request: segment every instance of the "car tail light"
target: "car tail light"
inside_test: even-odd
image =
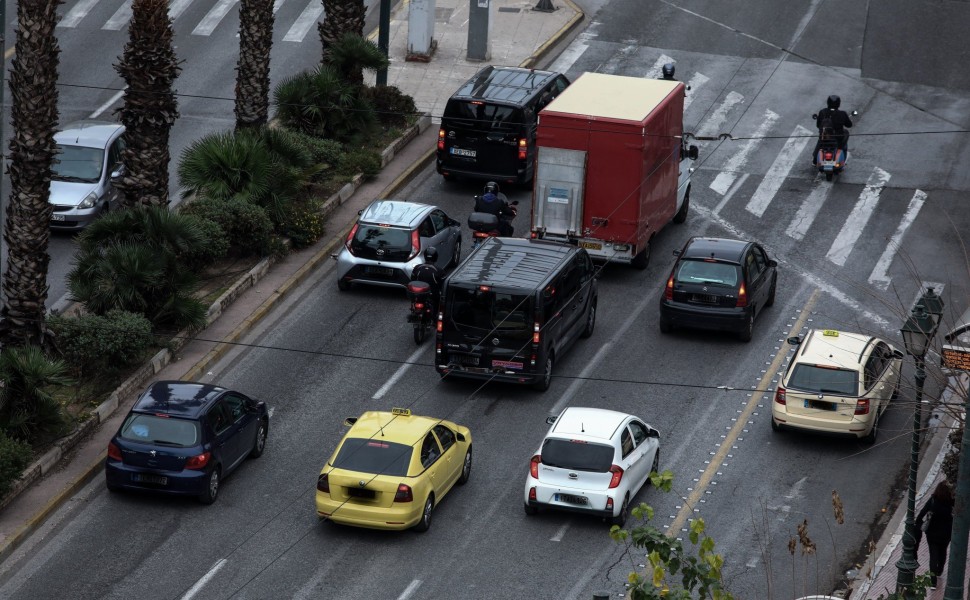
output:
[[[675,276],[671,275],[668,280],[665,288],[664,295],[665,300],[673,300],[674,282],[674,277]]]
[[[412,251],[410,256],[408,260],[412,259],[420,253],[421,244],[420,239],[420,233],[416,230],[411,231],[411,237]]]
[[[445,150],[445,138],[446,132],[443,127],[439,129],[437,145],[437,150]]]
[[[787,400],[786,395],[786,388],[779,386],[776,389],[775,402],[781,405],[786,405]]]
[[[352,243],[357,232],[359,227],[359,223],[355,223],[348,235],[345,241],[345,246],[347,247],[348,251],[352,252]]]
[[[823,156],[824,160],[832,160],[833,156],[834,155],[830,152],[825,152]]]
[[[524,138],[519,138],[518,143],[518,160],[526,160],[527,156],[527,140]]]
[[[610,480],[609,488],[616,488],[620,483],[624,472],[622,468],[615,464],[610,467],[609,472],[612,473],[611,482]]]
[[[537,494],[536,489],[535,487],[531,487],[529,491],[529,500],[533,502],[537,501]]]
[[[614,507],[614,502],[612,497],[608,497],[607,499],[606,506],[606,510],[612,511]]]
[[[113,460],[122,461],[122,456],[118,447],[113,442],[109,442],[107,450],[107,457]]]
[[[411,487],[405,484],[399,484],[397,491],[394,497],[394,502],[412,502],[414,498],[413,497],[413,493]]]
[[[855,408],[855,415],[865,415],[869,414],[870,410],[870,399],[859,399]]]
[[[534,324],[534,329],[533,340],[532,340],[534,344],[539,344],[541,337],[540,329],[540,324],[537,320]]]
[[[208,463],[211,456],[211,452],[205,452],[201,454],[187,458],[185,464],[184,468],[196,470],[205,468]]]
[[[541,455],[537,455],[539,454],[533,456],[530,462],[530,474],[533,479],[538,479],[538,467],[541,461]]]
[[[330,488],[328,474],[323,472],[318,478],[316,489],[321,492],[330,493]]]
[[[443,332],[443,323],[444,315],[442,310],[438,314],[436,329],[437,334]],[[439,351],[440,353],[440,346]]]
[[[473,237],[481,239],[482,238],[486,238],[490,237],[488,233],[486,232],[475,231],[474,233],[473,231]]]
[[[415,302],[414,304],[414,308],[417,310],[423,310],[424,306],[424,303],[422,302]]]
[[[736,307],[746,307],[748,304],[747,293],[744,284],[742,283],[739,289],[736,303]]]

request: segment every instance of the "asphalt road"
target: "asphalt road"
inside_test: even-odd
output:
[[[965,141],[961,134],[882,135],[965,128],[967,94],[941,88],[922,94],[908,82],[873,80],[861,63],[868,41],[879,34],[865,17],[817,22],[829,5],[804,2],[780,14],[767,4],[683,6],[778,46],[793,47],[812,60],[787,58],[775,49],[711,23],[666,3],[614,0],[566,50],[557,63],[571,76],[590,70],[647,77],[664,55],[676,60],[678,76],[693,83],[685,120],[694,132],[731,133],[738,141],[704,142],[692,189],[692,212],[685,225],[668,227],[655,239],[652,263],[645,272],[611,266],[601,273],[597,330],[558,363],[552,388],[544,394],[511,386],[439,381],[431,366],[431,346],[415,347],[405,320],[407,305],[403,293],[362,288],[339,293],[331,266],[322,269],[254,331],[247,343],[212,369],[211,379],[266,400],[273,410],[268,451],[229,478],[215,507],[136,495],[109,495],[97,480],[84,490],[84,501],[21,561],[0,571],[0,596],[12,598],[444,598],[589,598],[596,589],[621,594],[627,573],[644,560],[610,541],[602,521],[555,513],[527,517],[522,510],[522,486],[529,460],[546,429],[544,418],[568,405],[599,406],[636,413],[661,431],[661,466],[676,475],[673,494],[644,489],[636,498],[655,506],[657,526],[683,528],[686,518],[703,517],[725,558],[729,588],[741,599],[830,592],[879,531],[908,462],[912,362],[905,362],[903,393],[882,418],[878,445],[770,431],[771,390],[789,352],[783,338],[807,327],[830,327],[876,333],[900,345],[897,330],[922,285],[941,284],[949,313],[962,314],[968,296],[967,261],[954,232],[968,231]],[[428,534],[366,532],[318,522],[312,504],[317,472],[343,434],[342,419],[393,405],[456,421],[473,429],[476,456],[470,483],[446,497]],[[757,238],[779,262],[778,300],[759,320],[749,345],[718,334],[681,331],[664,336],[657,331],[657,299],[677,248],[692,234]],[[811,171],[798,127],[812,128],[811,114],[833,90],[862,113],[853,131],[851,167],[829,185]],[[477,184],[445,184],[429,169],[401,197],[435,203],[464,222]],[[803,520],[816,547],[814,555],[788,554],[787,542]],[[530,206],[528,191],[508,190],[521,204],[516,233],[523,235]],[[846,521],[836,525],[830,503],[833,489],[842,497]],[[855,53],[819,50],[838,39]],[[798,158],[786,166],[779,156]],[[388,393],[376,395],[393,378]]]

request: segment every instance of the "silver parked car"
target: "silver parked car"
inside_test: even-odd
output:
[[[426,204],[393,200],[377,200],[361,211],[358,221],[348,235],[343,248],[337,256],[337,285],[340,290],[348,290],[352,283],[357,283],[404,288],[410,280],[414,267],[424,262],[424,250],[434,245],[438,252],[438,266],[442,269],[459,264],[461,257],[461,239],[460,222],[450,218],[439,208]]]
[[[113,183],[125,174],[120,155],[125,145],[122,136],[125,129],[121,124],[104,121],[87,120],[70,123],[53,137],[57,145],[57,154],[54,160],[49,202],[54,206],[50,226],[57,229],[74,230],[82,229],[103,213],[119,205],[121,193]]]

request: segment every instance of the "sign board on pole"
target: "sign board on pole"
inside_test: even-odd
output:
[[[970,371],[970,348],[966,347],[949,345],[944,344],[942,347],[941,358],[941,363],[943,367],[958,370]]]
[[[477,6],[480,8],[488,8],[489,6],[489,0],[477,0]]]

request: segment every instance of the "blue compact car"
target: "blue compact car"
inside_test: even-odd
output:
[[[136,490],[195,496],[204,504],[212,504],[216,500],[222,480],[249,457],[258,458],[264,452],[269,426],[269,415],[264,402],[254,400],[238,392],[208,384],[179,381],[160,381],[152,384],[135,404],[108,446],[105,468],[107,488],[111,491]]]

